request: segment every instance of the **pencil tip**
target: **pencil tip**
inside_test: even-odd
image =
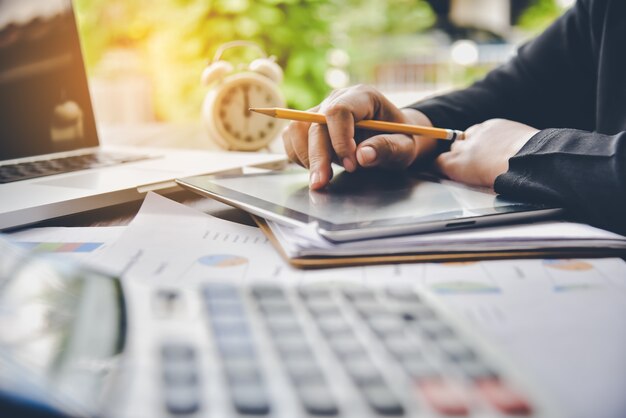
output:
[[[249,112],[250,111],[258,113],[263,114],[270,116],[275,116],[276,114],[276,112],[274,108],[249,108]]]

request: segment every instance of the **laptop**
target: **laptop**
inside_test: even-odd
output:
[[[99,141],[71,0],[5,0],[0,3],[0,231],[52,218],[140,199],[148,190],[175,191],[174,178],[225,171],[248,166],[268,164],[285,160],[282,155],[225,152],[191,151],[105,146]]]

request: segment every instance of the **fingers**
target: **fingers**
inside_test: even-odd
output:
[[[440,154],[435,160],[433,164],[433,169],[439,174],[452,180],[463,181],[462,164],[459,163],[462,159],[463,152],[468,143],[464,141],[455,141],[451,146],[450,151]]]
[[[344,167],[347,171],[352,172],[356,169],[356,142],[354,138],[355,129],[354,125],[355,121],[351,105],[339,102],[331,105],[325,109],[321,107],[326,116],[327,126],[332,147]]]
[[[445,152],[438,156],[434,161],[432,165],[432,169],[438,174],[442,176],[442,177],[451,178],[450,174],[448,174],[452,171],[453,163],[453,158],[449,152]]]
[[[315,190],[323,188],[329,183],[332,177],[332,172],[331,161],[333,153],[329,131],[325,126],[317,124],[312,124],[309,130],[308,157],[310,172],[310,189]]]
[[[307,168],[309,167],[308,156],[308,132],[311,124],[306,122],[292,121],[285,129],[282,134],[283,141],[285,150],[290,161],[291,161]],[[316,112],[319,110],[319,106],[315,106],[307,111]]]
[[[318,106],[309,111],[323,113],[326,117],[326,125],[322,125],[299,122],[291,122],[283,133],[285,149],[290,160],[311,169],[311,188],[315,190],[327,185],[332,176],[331,161],[339,161],[349,173],[356,170],[358,166],[408,166],[415,158],[417,151],[412,137],[403,135],[382,135],[371,138],[363,142],[371,146],[358,148],[355,138],[355,122],[366,119],[379,119],[406,123],[405,115],[373,88],[365,86],[355,86],[346,89],[336,90]]]
[[[334,92],[321,104],[320,111],[325,114],[332,147],[345,169],[350,172],[354,171],[357,167],[355,132],[355,122],[374,116],[374,111],[379,101],[377,92],[370,87],[364,86],[357,86]]]
[[[376,166],[390,168],[406,168],[415,160],[417,152],[416,140],[412,137],[401,134],[384,134],[372,137],[359,144],[357,151],[357,158],[360,165],[364,167],[372,167]]]

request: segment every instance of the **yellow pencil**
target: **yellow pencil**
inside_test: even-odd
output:
[[[373,120],[362,120],[355,124],[356,127],[375,131],[391,133],[400,133],[414,135],[421,135],[437,139],[453,141],[457,139],[464,139],[464,132],[456,130],[432,127],[405,124]],[[281,108],[250,108],[249,110],[276,118],[322,124],[327,124],[326,117],[322,114]]]

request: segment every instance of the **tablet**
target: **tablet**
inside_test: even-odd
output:
[[[202,195],[207,196],[265,218],[289,225],[315,227],[323,237],[333,241],[345,241],[387,236],[450,230],[534,219],[557,214],[562,210],[554,206],[515,201],[503,198],[488,189],[475,188],[424,174],[411,174],[405,171],[395,172],[371,169],[349,173],[334,165],[334,175],[329,187],[319,191],[309,191],[309,171],[300,168],[268,173],[243,175],[210,175],[176,179],[179,185]]]

